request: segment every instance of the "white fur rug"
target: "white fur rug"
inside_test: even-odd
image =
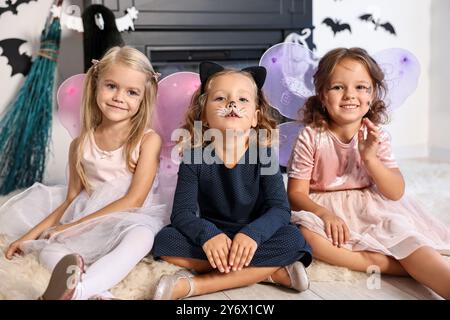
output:
[[[405,160],[399,162],[406,180],[408,195],[416,197],[421,200],[430,213],[442,220],[446,225],[450,227],[450,181],[450,162],[434,162],[427,160]],[[5,260],[4,254],[0,254],[0,300],[11,299],[36,299],[45,289],[50,276],[47,270],[40,266],[35,256],[31,255],[15,258],[11,261]],[[151,299],[154,293],[155,286],[161,275],[174,273],[181,268],[163,262],[155,261],[150,257],[140,262],[125,279],[111,290],[115,297],[123,299]],[[315,260],[308,270],[311,281],[353,281],[367,278],[366,273],[354,272],[344,268],[332,266]],[[10,242],[4,237],[0,237],[0,252],[4,252]],[[12,194],[5,197],[0,197],[0,205],[13,195]]]

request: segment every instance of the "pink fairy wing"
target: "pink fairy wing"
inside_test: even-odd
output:
[[[161,156],[170,159],[172,148],[176,145],[176,141],[171,140],[172,133],[183,125],[186,113],[193,95],[200,85],[200,78],[197,73],[189,72],[177,72],[166,77],[159,82],[158,87],[158,91],[155,109],[153,114],[152,127],[161,137],[163,141]]]
[[[279,149],[279,162],[281,166],[287,166],[291,155],[291,153],[297,138],[300,130],[303,128],[303,125],[298,122],[286,122],[278,126],[279,130],[279,138],[280,142]]]
[[[385,74],[385,80],[387,84],[388,90],[385,100],[388,106],[390,111],[394,110],[402,105],[409,96],[414,92],[417,87],[421,70],[419,61],[412,53],[404,49],[396,48],[391,48],[379,52],[374,55],[374,58],[383,70]]]
[[[57,92],[57,99],[58,107],[57,114],[62,124],[68,131],[72,138],[74,138],[78,136],[80,132],[80,114],[83,92],[83,85],[85,77],[85,74],[77,74],[66,79],[60,86]]]
[[[271,105],[279,111],[284,116],[291,119],[298,119],[298,112],[303,106],[308,97],[314,95],[313,76],[317,66],[317,59],[310,50],[299,44],[286,42],[274,45],[265,52],[261,58],[259,64],[267,69],[267,77],[263,89]]]
[[[163,140],[163,155],[170,158],[170,149],[175,143],[171,141],[171,135],[174,130],[182,125],[186,111],[188,107],[193,94],[200,84],[199,74],[189,72],[179,72],[168,76],[160,81],[155,109],[153,115],[152,127],[160,134]],[[72,137],[78,136],[80,131],[80,113],[83,91],[83,85],[85,74],[77,74],[65,80],[60,86],[57,93],[58,111],[58,115],[60,120],[63,125],[69,132]]]
[[[161,137],[163,141],[160,158],[159,173],[159,184],[156,191],[156,195],[160,203],[167,204],[170,214],[175,191],[180,158],[174,152],[174,157],[172,157],[172,150],[178,141],[172,141],[172,133],[184,124],[185,116],[193,95],[200,85],[200,78],[197,73],[189,72],[177,72],[166,77],[161,80],[158,85],[158,91],[155,109],[153,113],[152,122],[152,127]]]

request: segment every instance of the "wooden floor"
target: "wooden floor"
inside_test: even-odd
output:
[[[301,293],[297,293],[288,289],[268,284],[258,284],[243,288],[228,290],[222,292],[189,298],[188,300],[441,300],[441,298],[430,290],[410,278],[383,276],[381,281],[371,282],[361,280],[350,282],[337,281],[333,282],[312,282],[309,290]]]

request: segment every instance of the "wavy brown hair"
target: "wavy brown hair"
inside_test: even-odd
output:
[[[147,75],[144,96],[137,112],[131,119],[131,126],[128,138],[123,149],[123,154],[130,172],[134,173],[137,164],[132,158],[132,153],[142,138],[146,127],[150,124],[151,115],[155,103],[157,91],[157,82],[154,70],[148,58],[140,51],[131,47],[126,46],[122,47],[114,47],[108,50],[101,60],[89,68],[85,78],[81,114],[81,129],[76,150],[75,163],[76,170],[85,188],[90,191],[90,186],[81,162],[84,147],[90,135],[100,124],[102,120],[102,113],[97,104],[96,98],[98,82],[104,72],[114,65],[121,64],[134,70],[142,72]]]
[[[267,135],[265,145],[269,147],[275,142],[275,138],[272,134],[272,130],[276,128],[277,123],[274,117],[269,103],[262,90],[258,89],[251,74],[249,72],[237,70],[226,69],[211,76],[205,84],[205,91],[202,95],[200,87],[193,96],[185,118],[185,123],[182,128],[187,130],[190,134],[190,139],[186,139],[186,137],[182,137],[179,142],[183,143],[183,146],[198,147],[200,146],[193,138],[196,133],[198,136],[203,137],[204,132],[209,128],[206,126],[205,115],[204,111],[208,97],[208,91],[212,80],[220,76],[235,73],[242,74],[251,79],[255,90],[257,93],[256,110],[259,110],[256,127],[255,128],[258,134],[261,129],[266,129]],[[202,121],[202,127],[201,132],[195,132],[194,121]],[[204,146],[206,142],[204,140],[202,146]]]
[[[375,88],[375,98],[369,110],[364,117],[366,117],[377,125],[384,124],[388,121],[387,106],[383,100],[385,96],[387,88],[384,80],[385,76],[382,70],[376,61],[362,48],[337,48],[329,52],[320,60],[317,71],[314,75],[314,83],[316,95],[309,98],[299,113],[301,122],[305,125],[309,125],[316,128],[325,128],[331,120],[326,109],[323,106],[321,101],[326,90],[329,85],[329,81],[332,73],[337,65],[345,59],[352,59],[362,64],[368,72]]]

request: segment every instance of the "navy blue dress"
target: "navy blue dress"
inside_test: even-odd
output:
[[[171,218],[171,225],[165,227],[156,235],[153,251],[154,258],[165,256],[182,257],[208,260],[202,248],[203,244],[213,237],[223,232],[231,239],[239,232],[247,235],[257,242],[258,246],[250,265],[260,267],[267,266],[285,266],[299,260],[306,266],[310,265],[312,259],[310,246],[306,242],[298,228],[290,223],[291,213],[282,177],[277,165],[275,174],[269,175],[261,175],[261,168],[270,166],[261,164],[259,157],[255,164],[249,164],[249,147],[239,163],[232,169],[227,168],[223,163],[207,164],[193,164],[193,155],[190,161],[183,161],[179,166],[178,179]]]

